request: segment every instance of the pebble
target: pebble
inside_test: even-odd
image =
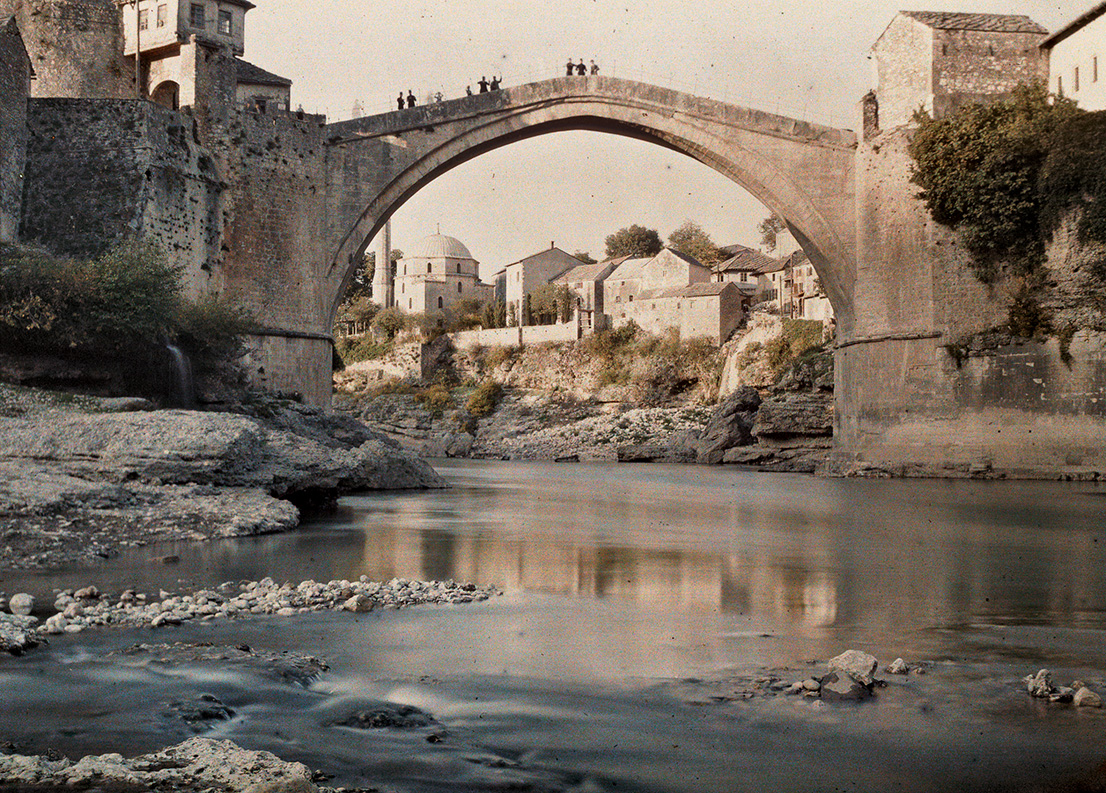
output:
[[[15,615],[24,616],[30,615],[34,607],[35,599],[32,595],[25,593],[18,593],[10,597],[9,604],[8,603],[10,612]]]

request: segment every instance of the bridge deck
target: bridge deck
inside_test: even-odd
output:
[[[854,132],[816,124],[639,82],[602,76],[557,77],[556,78],[498,90],[330,124],[327,129],[329,143],[336,144],[344,141],[398,134],[486,115],[502,114],[546,103],[596,100],[654,107],[657,112],[668,114],[679,113],[755,132],[795,139],[812,144],[852,149],[858,141]]]

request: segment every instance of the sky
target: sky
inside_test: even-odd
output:
[[[644,0],[345,0],[259,0],[247,18],[245,59],[294,80],[292,104],[337,120],[349,119],[357,102],[367,115],[391,110],[397,93],[411,89],[421,99],[439,90],[448,98],[460,96],[482,76],[502,75],[505,87],[562,75],[566,59],[596,60],[603,74],[657,84],[720,100],[838,127],[855,129],[855,104],[872,85],[868,50],[899,9],[1027,14],[1051,32],[1085,11],[1095,0],[1064,0],[1016,4],[999,0],[876,0],[764,0],[729,3]],[[570,253],[580,250],[602,259],[605,236],[634,222],[658,230],[663,238],[687,219],[697,222],[720,244],[760,244],[756,226],[769,212],[734,182],[684,155],[645,142],[594,132],[560,132],[509,145],[465,163],[427,185],[392,216],[392,247],[410,250],[421,238],[439,231],[462,240],[480,263],[485,278],[505,265],[555,244]]]

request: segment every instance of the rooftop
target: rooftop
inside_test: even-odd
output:
[[[732,245],[721,249],[732,254],[729,258],[714,266],[713,271],[717,273],[722,272],[745,271],[759,273],[763,272],[779,262],[775,259],[747,246],[737,245]]]
[[[1038,34],[1048,34],[1046,29],[1025,15],[954,12],[914,11],[902,10],[901,14],[912,18],[930,27],[941,30],[958,30]]]
[[[292,80],[267,71],[253,64],[240,59],[236,59],[237,67],[237,82],[241,84],[292,86]]]
[[[417,243],[412,251],[406,255],[413,258],[451,258],[475,260],[465,245],[455,238],[440,234],[434,234],[424,238]]]

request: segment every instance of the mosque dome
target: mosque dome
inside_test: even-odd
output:
[[[433,234],[422,239],[408,255],[412,257],[429,258],[445,258],[474,259],[465,245],[455,238],[440,234]]]

